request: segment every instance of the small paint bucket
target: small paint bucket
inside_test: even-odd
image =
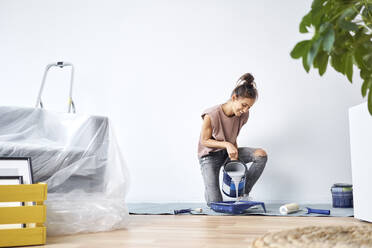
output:
[[[350,184],[336,183],[331,187],[332,199],[332,204],[334,208],[352,208],[353,206],[353,194],[352,185]]]
[[[243,196],[246,180],[246,171],[247,169],[245,164],[239,160],[232,160],[234,161],[227,160],[223,166],[223,179],[222,190],[225,195],[231,197],[236,198],[236,190],[239,190],[238,191],[238,197]],[[237,173],[242,175],[242,177],[239,182],[238,185],[237,189],[234,182],[229,174],[230,173]]]

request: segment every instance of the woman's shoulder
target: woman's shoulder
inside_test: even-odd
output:
[[[219,129],[220,117],[219,111],[220,105],[215,105],[215,106],[208,108],[203,111],[201,115],[202,119],[204,119],[205,115],[208,115],[209,119],[210,122],[213,129],[213,130],[217,130]]]

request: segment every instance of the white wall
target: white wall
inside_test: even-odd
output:
[[[73,62],[76,67],[75,101],[79,112],[103,115],[108,115],[114,123],[120,144],[131,174],[131,186],[128,202],[146,202],[203,201],[203,184],[196,155],[201,122],[200,114],[203,109],[224,102],[228,98],[237,78],[245,72],[252,72],[256,78],[260,96],[258,101],[251,111],[250,119],[241,132],[238,142],[241,146],[263,147],[270,155],[266,170],[252,192],[254,199],[275,202],[328,202],[331,198],[329,189],[334,182],[351,182],[347,108],[363,101],[360,95],[361,82],[356,72],[354,84],[348,83],[346,78],[331,69],[321,78],[313,69],[308,75],[303,69],[300,61],[291,59],[289,53],[295,43],[308,37],[298,33],[298,24],[311,5],[311,0],[295,1],[154,1],[147,0],[133,1],[83,1],[0,0],[0,105],[34,106],[43,70],[47,63],[62,60]],[[65,110],[67,93],[66,81],[68,73],[55,70],[50,75],[49,84],[45,90],[44,104],[51,109]]]

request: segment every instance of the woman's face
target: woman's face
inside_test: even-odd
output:
[[[240,116],[244,113],[248,112],[248,111],[252,106],[255,102],[255,99],[242,97],[238,97],[235,95],[233,95],[232,98],[233,106],[232,104],[233,111],[236,116]]]

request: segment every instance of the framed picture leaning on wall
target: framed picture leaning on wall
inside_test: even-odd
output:
[[[23,184],[33,184],[33,176],[31,158],[29,157],[0,157],[0,176],[21,176],[23,180]],[[34,202],[25,202],[24,205],[27,206],[33,206],[37,204]],[[37,225],[34,223],[30,223],[25,226],[29,227],[34,227]]]
[[[0,157],[0,176],[22,176],[23,180],[23,184],[33,184],[33,177],[31,159],[30,157]]]

